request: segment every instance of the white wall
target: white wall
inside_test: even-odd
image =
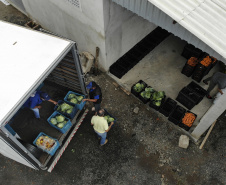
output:
[[[58,34],[68,38],[76,42],[78,45],[79,52],[86,51],[91,52],[95,56],[96,49],[97,45],[100,49],[100,61],[106,61],[105,48],[105,38],[103,16],[103,0],[80,0],[81,4],[81,10],[76,7],[70,3],[66,0],[23,0],[24,6],[28,14],[32,19],[37,21],[44,28],[50,31]]]
[[[110,0],[105,0],[104,3],[104,17],[106,44],[107,61],[107,65],[106,68],[109,68],[111,64],[115,63],[114,62],[128,51],[148,34],[156,28],[157,26],[153,24],[134,13],[118,5]]]

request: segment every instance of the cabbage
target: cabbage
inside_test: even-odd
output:
[[[58,123],[57,126],[59,128],[63,128],[64,127],[64,123]]]
[[[56,118],[51,118],[50,121],[54,126],[55,124],[56,126],[57,122]]]
[[[114,118],[110,117],[108,118],[108,122],[113,122],[114,120]]]
[[[144,92],[141,92],[141,96],[146,99],[150,99],[151,96],[151,92],[146,91],[142,91]]]
[[[156,101],[155,104],[156,106],[160,106],[161,105],[161,101]]]
[[[136,92],[140,92],[144,87],[144,84],[142,83],[139,83],[135,84],[133,88]]]
[[[159,100],[159,101],[163,99],[165,95],[165,92],[163,91],[158,91],[160,92],[157,91],[155,92],[154,92],[151,99],[155,101],[158,100]]]
[[[107,120],[109,120],[107,119],[111,116],[107,115],[103,117]]]
[[[69,101],[72,103],[77,104],[78,102],[76,98],[73,98]]]
[[[56,119],[58,123],[63,122],[65,119],[65,117],[61,115],[57,115],[59,116],[56,116]]]
[[[69,100],[76,97],[76,95],[71,93],[71,94],[68,95],[68,100]]]
[[[145,90],[145,92],[154,92],[155,90],[151,87],[146,87]]]
[[[71,114],[73,110],[74,109],[69,109],[65,112],[68,114]]]
[[[82,102],[83,96],[77,96],[77,100],[80,102],[81,100]]]
[[[70,105],[66,103],[64,103],[60,105],[61,109],[61,111],[66,112],[64,111],[68,110]]]
[[[60,105],[57,109],[59,111],[65,112],[70,109],[74,109],[72,108],[74,107],[66,103],[64,103]]]

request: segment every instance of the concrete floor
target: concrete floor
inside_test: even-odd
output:
[[[138,81],[142,80],[155,89],[159,91],[165,91],[167,97],[169,97],[175,100],[181,89],[189,84],[193,79],[190,77],[188,77],[181,73],[183,67],[187,60],[181,54],[186,43],[186,42],[177,37],[173,35],[171,35],[161,43],[145,57],[133,68],[120,79],[110,74],[110,76],[123,86],[129,91],[130,91],[132,85]],[[197,118],[190,132],[192,131],[202,117],[212,104],[212,100],[204,98],[200,103],[190,110],[196,114],[197,114]],[[216,65],[209,73],[205,78],[211,75],[220,68]],[[198,84],[206,90],[208,86],[201,82],[200,83],[193,81]],[[212,95],[216,94],[216,89],[214,89],[211,94]],[[187,110],[188,109],[178,102],[177,103],[183,107]]]

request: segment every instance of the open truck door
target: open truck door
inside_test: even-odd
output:
[[[16,25],[0,21],[0,32],[1,36],[0,49],[0,83],[2,87],[0,94],[0,153],[5,156],[32,168],[38,170],[38,169],[47,170],[51,172],[62,155],[71,140],[81,124],[88,111],[84,107],[77,109],[75,115],[70,118],[71,126],[68,130],[63,133],[48,125],[47,120],[44,124],[43,129],[45,133],[52,137],[52,133],[59,144],[59,148],[51,155],[39,149],[32,141],[37,137],[35,124],[28,132],[25,132],[27,128],[21,126],[26,120],[20,119],[27,116],[23,111],[23,105],[34,92],[44,85],[49,84],[55,85],[57,90],[61,90],[66,92],[69,90],[81,94],[85,97],[87,93],[85,86],[84,78],[75,42],[37,31],[32,30]],[[54,110],[50,109],[46,115],[51,115]],[[16,129],[15,125],[21,128]],[[15,121],[19,117],[19,121]]]

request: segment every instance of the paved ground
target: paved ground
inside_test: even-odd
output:
[[[100,147],[90,124],[91,112],[89,113],[53,171],[49,173],[45,171],[36,171],[0,155],[0,184],[15,185],[13,184],[24,185],[36,184],[34,185],[51,184],[67,185],[74,184],[144,184],[158,185],[162,184],[175,185],[221,185],[226,184],[225,170],[226,158],[225,151],[226,136],[225,132],[226,128],[226,124],[222,122],[217,122],[203,150],[199,150],[197,145],[191,142],[188,149],[183,149],[178,147],[178,139],[181,134],[164,116],[152,109],[145,106],[137,99],[131,95],[127,95],[120,89],[112,85],[112,79],[104,73],[97,76],[89,76],[88,81],[93,79],[99,84],[102,89],[104,99],[102,106],[105,108],[118,119],[116,124],[109,133],[109,142],[105,147]],[[28,19],[11,7],[6,7],[0,3],[0,19],[23,25]],[[139,107],[140,109],[138,114],[133,113],[134,107]],[[92,106],[88,104],[88,109]]]

